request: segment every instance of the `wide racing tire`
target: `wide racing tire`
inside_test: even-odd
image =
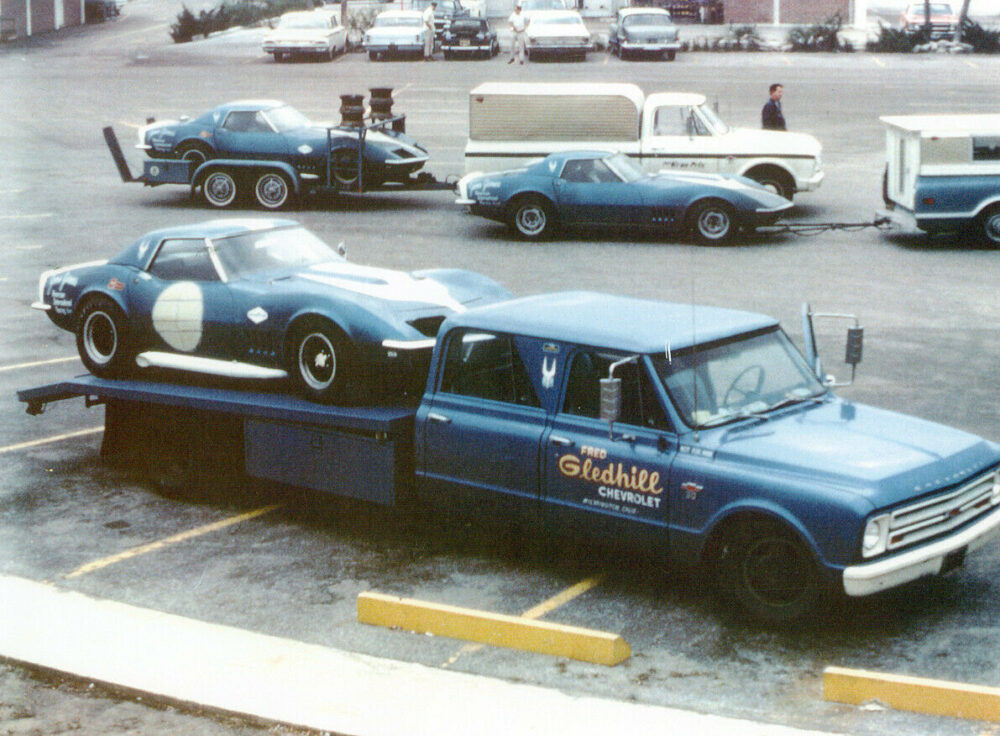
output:
[[[82,362],[89,372],[101,378],[118,378],[127,375],[134,367],[134,360],[126,317],[120,307],[104,295],[87,300],[77,313],[75,333],[77,349]]]

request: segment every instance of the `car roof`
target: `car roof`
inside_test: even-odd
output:
[[[380,12],[377,17],[417,17],[422,19],[422,15],[420,11],[414,10],[402,10],[397,9],[393,10],[388,10]]]
[[[569,9],[546,9],[542,10],[536,10],[532,11],[532,21],[539,19],[562,17],[573,17],[578,18],[582,22],[582,17],[578,11]]]
[[[669,344],[672,351],[778,325],[773,317],[733,309],[656,301],[584,291],[573,291],[532,296],[486,306],[450,316],[445,324],[449,327],[466,327],[645,354],[662,353]]]
[[[234,109],[239,110],[268,110],[278,107],[282,107],[287,104],[279,100],[257,99],[248,99],[246,100],[238,100],[225,103],[219,105],[212,111],[220,111],[227,112]]]
[[[201,238],[218,239],[242,234],[257,231],[299,226],[298,222],[293,220],[274,218],[222,218],[202,222],[165,228],[149,232],[144,237],[157,241],[167,238]]]

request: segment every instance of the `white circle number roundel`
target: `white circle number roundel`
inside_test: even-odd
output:
[[[152,320],[154,328],[163,340],[173,349],[185,352],[193,351],[201,340],[203,329],[204,303],[200,287],[195,282],[178,282],[168,287],[159,295],[152,309]]]

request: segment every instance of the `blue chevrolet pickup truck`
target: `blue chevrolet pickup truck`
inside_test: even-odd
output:
[[[416,406],[325,407],[280,394],[86,377],[19,392],[30,413],[39,413],[46,402],[77,395],[107,404],[105,449],[136,437],[189,436],[194,466],[211,447],[231,447],[247,474],[388,504],[412,495],[418,500],[494,509],[504,503],[595,534],[611,533],[654,541],[673,564],[688,565],[710,576],[724,596],[761,621],[780,624],[806,616],[831,588],[858,597],[961,566],[967,554],[1000,534],[1000,445],[965,432],[838,398],[816,355],[812,311],[804,310],[805,356],[773,318],[743,311],[649,301],[584,292],[529,296],[448,316],[439,331],[424,394]],[[143,432],[130,425],[147,415],[184,426]],[[861,358],[861,328],[849,327],[847,357],[854,366]]]

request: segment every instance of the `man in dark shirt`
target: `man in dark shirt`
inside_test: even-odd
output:
[[[781,107],[780,101],[783,95],[783,85],[776,83],[770,86],[769,90],[770,96],[768,101],[764,106],[762,110],[762,128],[768,130],[778,130],[783,131],[787,130]]]

